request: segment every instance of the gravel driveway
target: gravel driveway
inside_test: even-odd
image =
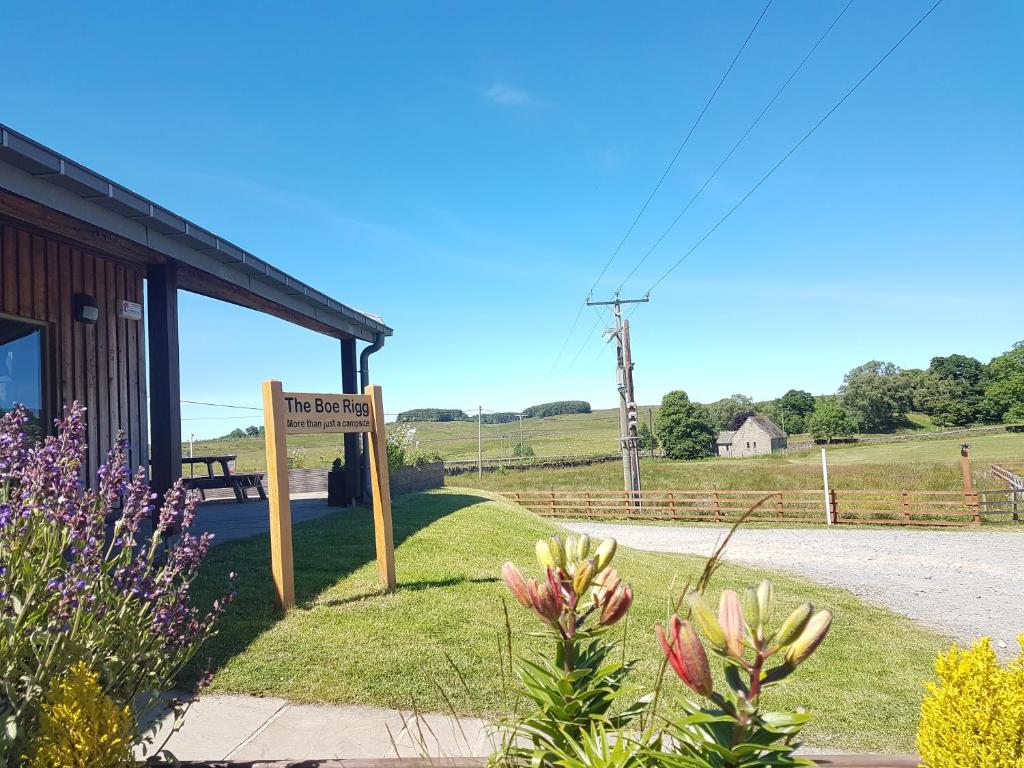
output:
[[[729,560],[741,564],[790,571],[826,585],[845,588],[864,600],[885,606],[965,644],[987,634],[1001,657],[1016,655],[1016,636],[1024,631],[1024,532],[1002,532],[824,529],[750,529],[737,531],[724,556]],[[613,536],[625,546],[659,552],[710,554],[725,529],[609,524],[573,521],[562,524],[568,528],[601,537]]]

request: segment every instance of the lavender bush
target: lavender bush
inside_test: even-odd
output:
[[[81,483],[84,454],[84,407],[76,403],[56,423],[56,433],[33,445],[26,436],[27,415],[21,407],[0,417],[0,765],[16,765],[34,732],[44,691],[80,662],[98,674],[103,691],[117,704],[131,708],[139,743],[151,750],[151,737],[141,729],[166,703],[154,694],[171,687],[177,674],[214,630],[216,619],[233,597],[231,589],[207,611],[200,611],[190,600],[191,585],[210,546],[212,536],[190,534],[197,500],[188,494],[179,480],[166,495],[154,533],[143,533],[141,526],[151,518],[154,500],[141,469],[130,478],[123,435],[100,468],[95,490]],[[117,517],[109,533],[104,525],[107,517]]]

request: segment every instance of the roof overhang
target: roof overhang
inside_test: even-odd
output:
[[[183,266],[181,284],[183,289],[246,306],[284,318],[329,335],[373,341],[394,332],[380,318],[349,307],[276,268],[238,246],[11,129],[0,124],[0,188],[109,233],[138,247],[138,260],[153,263],[170,259]]]

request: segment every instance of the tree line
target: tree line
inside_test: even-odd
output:
[[[959,427],[977,424],[1024,421],[1024,340],[987,363],[963,354],[933,357],[927,369],[904,369],[891,362],[872,360],[849,371],[835,395],[815,396],[804,390],[792,389],[777,399],[757,402],[739,393],[706,405],[692,401],[680,389],[665,395],[653,435],[644,428],[640,439],[645,448],[657,441],[670,458],[697,458],[711,454],[718,432],[737,429],[751,415],[760,414],[772,419],[789,434],[809,433],[817,442],[847,439],[858,433],[884,433],[912,425],[907,413],[926,413],[938,427]]]
[[[589,402],[578,400],[568,400],[545,403],[528,407],[521,412],[510,412],[484,413],[480,418],[484,424],[496,424],[507,423],[517,420],[521,415],[525,418],[536,418],[568,414],[591,413],[591,407]],[[422,408],[403,411],[397,415],[398,422],[440,422],[476,420],[477,416],[472,416],[459,409]]]

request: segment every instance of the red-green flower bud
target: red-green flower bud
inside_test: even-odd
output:
[[[681,621],[678,615],[673,615],[669,623],[669,634],[667,639],[661,624],[656,626],[656,633],[668,662],[682,681],[694,691],[706,697],[712,693],[712,682],[710,668],[706,653],[695,631],[689,621]]]
[[[502,577],[510,591],[518,602],[523,606],[530,609],[532,605],[526,582],[518,568],[512,562],[506,562],[502,568]]]
[[[725,634],[714,613],[698,592],[691,592],[687,598],[691,611],[692,617],[711,646],[720,652],[726,650],[726,641]]]
[[[625,585],[616,591],[608,601],[600,617],[600,623],[605,626],[609,626],[615,623],[625,616],[631,606],[633,598],[633,594],[630,585]]]
[[[745,626],[739,596],[734,590],[724,590],[721,595],[719,606],[718,621],[724,633],[726,647],[730,655],[737,659],[742,659],[744,652],[743,640]]]
[[[561,617],[561,611],[555,591],[548,582],[537,584],[532,578],[527,584],[531,600],[531,606],[539,617],[553,626],[557,626],[558,622]]]
[[[785,655],[786,662],[792,665],[799,664],[808,658],[816,649],[824,639],[830,628],[832,617],[830,612],[825,609],[816,613],[809,619],[800,635],[789,646]]]
[[[621,583],[621,579],[614,568],[603,571],[597,575],[593,592],[593,600],[595,605],[603,606],[619,587]]]
[[[810,618],[813,611],[813,606],[809,603],[804,603],[796,608],[787,618],[783,623],[776,636],[775,644],[781,648],[786,646],[793,642],[802,631]]]

